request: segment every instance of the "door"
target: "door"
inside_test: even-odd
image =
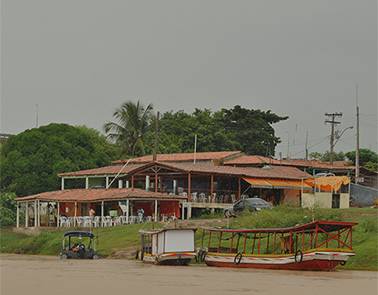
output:
[[[336,193],[332,194],[332,208],[340,208],[340,194],[334,194]]]

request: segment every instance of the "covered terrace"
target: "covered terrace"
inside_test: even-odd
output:
[[[171,219],[181,218],[180,205],[188,199],[184,196],[170,195],[163,193],[151,192],[139,189],[126,188],[116,189],[76,189],[47,192],[29,196],[17,198],[17,211],[16,226],[20,227],[20,215],[24,212],[25,223],[25,227],[34,226],[34,227],[45,226],[68,227],[74,226],[83,227],[102,227],[149,221],[167,221]]]

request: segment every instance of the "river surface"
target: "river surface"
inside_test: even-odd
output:
[[[277,271],[263,270],[214,268],[203,266],[158,266],[145,264],[135,261],[106,259],[100,260],[60,260],[56,257],[15,255],[0,255],[1,284],[0,295],[32,295],[89,294],[93,295],[124,294],[140,295],[147,294],[182,295],[189,294],[200,295],[207,294],[226,295],[237,294],[300,294],[343,295],[350,294],[357,295],[378,294],[378,272],[352,271],[319,272]]]

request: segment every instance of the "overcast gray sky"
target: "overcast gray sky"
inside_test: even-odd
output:
[[[2,0],[2,87],[1,132],[16,133],[35,126],[35,105],[39,104],[39,124],[44,125],[54,121],[72,124],[83,124],[101,130],[104,122],[111,119],[114,109],[126,100],[141,100],[145,103],[151,102],[159,111],[176,110],[192,111],[196,107],[216,110],[239,104],[248,108],[259,108],[290,116],[290,120],[274,125],[283,142],[276,149],[286,155],[288,134],[290,139],[290,152],[292,157],[303,156],[306,129],[309,133],[310,151],[327,149],[330,127],[324,124],[324,112],[343,112],[341,128],[354,125],[355,105],[355,84],[359,83],[359,94],[361,113],[361,146],[377,149],[377,0],[308,0],[192,1],[60,0]],[[348,130],[338,144],[336,150],[353,150],[355,131]]]

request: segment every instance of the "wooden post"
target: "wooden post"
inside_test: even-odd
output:
[[[192,200],[191,193],[191,174],[189,171],[188,176],[188,198],[190,202]]]
[[[158,192],[158,176],[156,171],[155,174],[155,192]]]
[[[106,182],[106,189],[110,188],[109,187],[109,176],[106,176],[105,180]]]
[[[57,227],[60,227],[60,202],[57,202]]]
[[[132,175],[131,178],[131,188],[134,189],[134,175]]]
[[[37,204],[37,226],[40,227],[40,202],[38,199]]]
[[[37,217],[38,219],[37,212],[37,200],[35,200],[34,203],[34,227],[37,227]]]
[[[127,198],[126,203],[126,222],[128,225],[129,221],[129,201]]]
[[[238,189],[237,196],[237,200],[239,200],[241,196],[241,179],[242,178],[238,177]]]
[[[76,226],[76,222],[77,210],[77,202],[75,202],[74,205],[74,226]]]
[[[150,183],[150,179],[149,175],[146,175],[145,178],[145,190],[148,191],[149,191]]]
[[[105,226],[104,225],[104,219],[103,221],[104,217],[104,201],[102,201],[101,204],[101,227]]]
[[[25,202],[25,227],[27,228],[29,225],[29,202]]]
[[[118,180],[118,188],[122,188],[123,186],[123,182],[120,178],[120,180]]]
[[[181,219],[184,220],[184,215],[185,211],[184,202],[180,203],[182,204],[182,210]]]
[[[62,190],[66,189],[64,188],[65,184],[65,179],[63,176],[61,179],[61,190]]]
[[[19,209],[20,204],[18,201],[16,204],[16,227],[19,228],[19,212],[20,214]]]
[[[130,187],[129,182],[129,180],[126,180],[126,188],[129,188]]]
[[[154,221],[157,222],[158,222],[158,202],[155,198],[155,205],[154,212],[155,216]]]
[[[192,213],[192,208],[191,204],[188,204],[187,211],[187,219],[191,219]]]
[[[85,189],[89,189],[89,177],[86,177],[85,180]],[[107,189],[107,186],[106,187]]]

